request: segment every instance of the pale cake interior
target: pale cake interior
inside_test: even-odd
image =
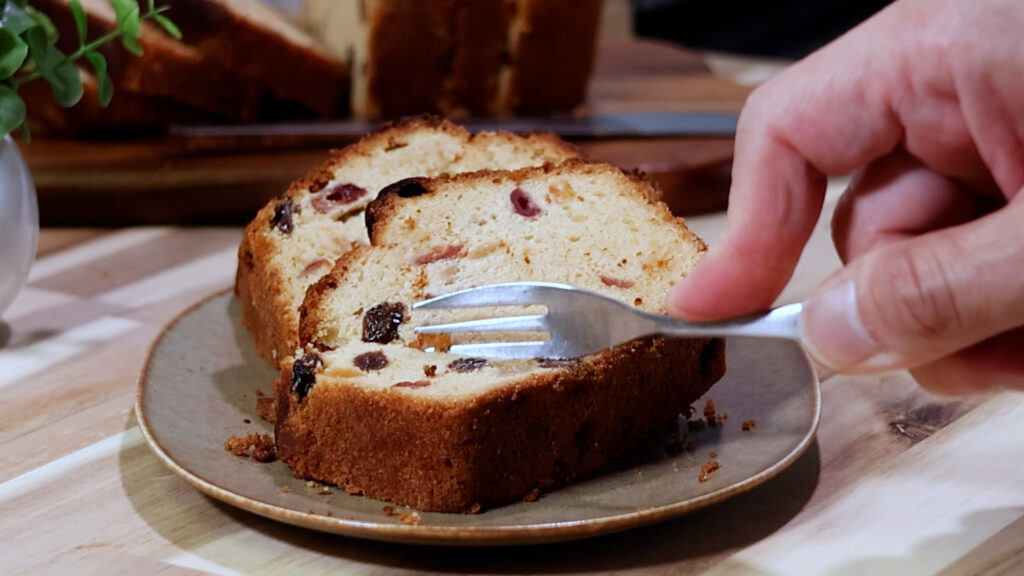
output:
[[[460,357],[417,349],[430,342],[416,338],[413,328],[426,320],[437,321],[440,317],[409,309],[412,303],[429,296],[498,281],[537,280],[564,282],[604,294],[650,312],[662,313],[666,290],[692,270],[705,247],[702,242],[662,205],[649,201],[650,185],[611,166],[572,162],[553,168],[511,172],[478,173],[427,184],[431,191],[421,196],[397,199],[375,231],[376,246],[361,247],[341,259],[329,278],[334,285],[308,298],[302,333],[319,348],[326,382],[339,381],[367,389],[454,401],[480,395],[520,380],[531,371],[546,370],[535,361],[491,361],[482,368],[462,373],[447,366]],[[407,321],[399,326],[397,339],[385,344],[362,341],[364,315],[382,302],[405,304]],[[362,371],[354,360],[358,355],[381,351],[389,363],[379,370]],[[478,310],[455,316],[468,317],[487,312]]]

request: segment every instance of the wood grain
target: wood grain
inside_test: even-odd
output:
[[[934,397],[919,389],[906,372],[826,377],[822,385],[824,413],[816,444],[783,474],[755,490],[677,520],[593,540],[524,549],[459,549],[399,546],[331,536],[285,525],[228,507],[199,494],[162,465],[142,439],[132,413],[137,375],[152,341],[167,322],[195,302],[232,285],[239,229],[160,228],[43,231],[42,251],[28,285],[0,324],[0,455],[0,563],[5,574],[96,573],[221,574],[612,574],[895,574],[1021,574],[1024,566],[1024,394],[1007,394],[971,399]],[[824,220],[818,226],[783,300],[799,300],[838,265]],[[715,214],[690,218],[689,224],[713,244],[721,233],[725,217]],[[830,212],[844,183],[835,181],[825,202]]]

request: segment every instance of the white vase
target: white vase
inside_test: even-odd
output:
[[[6,135],[0,143],[0,316],[9,307],[25,283],[36,252],[39,226],[36,193],[31,176],[16,143]]]

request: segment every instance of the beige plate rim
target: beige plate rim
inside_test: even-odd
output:
[[[679,517],[753,489],[779,474],[797,460],[813,442],[821,417],[821,395],[818,377],[805,352],[801,354],[808,367],[812,392],[813,412],[810,425],[805,434],[786,455],[767,468],[740,481],[711,492],[668,505],[639,509],[633,512],[573,521],[497,526],[476,526],[425,524],[418,525],[384,522],[368,522],[306,512],[269,503],[236,492],[208,480],[200,473],[183,466],[158,439],[149,419],[144,399],[147,386],[151,383],[148,377],[154,357],[169,334],[185,319],[219,299],[234,298],[233,292],[229,289],[210,296],[183,311],[165,326],[151,344],[138,378],[135,411],[139,426],[145,439],[158,458],[176,474],[200,492],[225,503],[274,520],[320,531],[358,538],[399,543],[451,546],[516,546],[582,539],[648,525]]]

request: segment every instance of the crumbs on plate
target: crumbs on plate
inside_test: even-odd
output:
[[[270,462],[276,460],[276,446],[273,437],[268,434],[251,433],[244,436],[231,435],[224,443],[224,448],[237,456],[250,457],[261,462]]]

